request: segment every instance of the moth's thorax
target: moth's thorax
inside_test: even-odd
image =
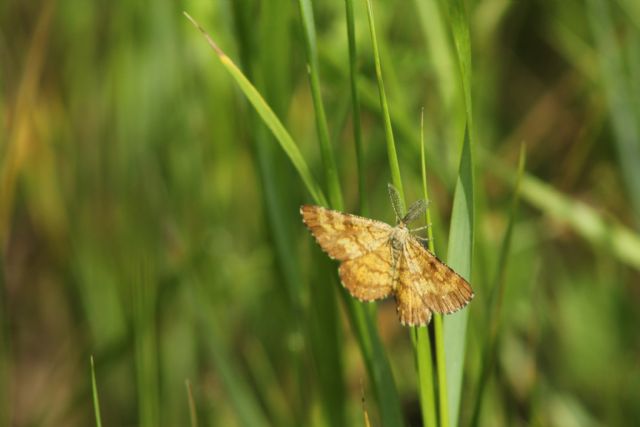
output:
[[[391,245],[394,250],[401,250],[404,245],[405,245],[406,241],[409,237],[410,233],[408,229],[404,223],[400,222],[397,226],[393,228],[390,234],[389,240]]]

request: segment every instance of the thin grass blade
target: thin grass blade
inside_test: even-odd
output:
[[[185,387],[186,387],[190,419],[190,427],[198,427],[198,421],[196,407],[193,395],[191,383],[189,380],[185,380]]]
[[[393,184],[397,189],[400,195],[401,206],[405,211],[405,203],[404,192],[393,132],[389,109],[383,81],[380,57],[379,52],[375,27],[375,22],[373,8],[370,0],[366,0],[369,23],[376,73],[380,102],[384,124],[386,144],[387,144],[387,151],[392,181]]]
[[[308,166],[299,149],[284,126],[257,90],[234,63],[217,45],[208,34],[191,16],[184,12],[185,15],[198,30],[203,34],[207,41],[219,58],[223,65],[234,79],[242,91],[273,134],[287,155],[297,171],[315,202],[323,206],[327,206],[327,200],[320,187],[313,177]]]
[[[437,427],[437,419],[433,364],[432,347],[427,327],[419,327],[414,329],[416,353],[416,361],[418,373],[421,412],[422,412],[423,427]],[[424,135],[424,109],[421,112],[421,169],[423,193],[424,200],[428,202],[429,197],[426,174],[426,159]],[[428,227],[427,230],[429,250],[433,253],[435,252],[431,222],[431,217],[429,203],[425,211],[425,221]]]
[[[90,358],[91,376],[92,396],[93,400],[94,412],[97,427],[102,427],[99,399],[95,374],[94,359],[92,355]]]
[[[358,181],[359,207],[360,214],[366,216],[368,212],[368,206],[365,188],[365,154],[362,139],[362,135],[360,113],[360,103],[359,94],[357,86],[357,53],[355,37],[355,30],[354,7],[353,0],[345,0],[345,7],[347,30],[349,53],[349,71],[352,109],[352,121],[354,141],[355,141]]]
[[[447,259],[450,266],[464,278],[470,281],[474,228],[474,200],[473,177],[473,162],[469,130],[467,127],[463,148],[459,171],[454,197]],[[464,362],[466,332],[468,309],[464,309],[446,317],[443,325],[447,383],[448,414],[451,425],[456,426],[458,422]]]

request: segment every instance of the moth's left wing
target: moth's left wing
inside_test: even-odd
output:
[[[310,205],[303,205],[300,210],[304,222],[316,239],[321,248],[332,258],[342,261],[359,257],[378,248],[387,241],[392,227],[383,222],[348,214],[318,206]]]

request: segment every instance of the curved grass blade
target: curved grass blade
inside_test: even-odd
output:
[[[316,203],[326,206],[327,201],[320,187],[312,176],[310,170],[299,149],[283,125],[261,95],[235,64],[217,45],[203,28],[188,14],[185,11],[184,14],[197,29],[203,34],[207,41],[219,58],[223,65],[234,79],[249,101],[271,131],[291,161],[304,183],[307,189]]]

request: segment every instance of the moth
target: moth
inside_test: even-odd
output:
[[[339,274],[342,284],[352,296],[362,301],[374,301],[394,296],[400,323],[410,326],[423,326],[428,324],[432,316],[432,312],[449,314],[465,307],[474,296],[473,290],[467,281],[425,248],[419,239],[423,239],[411,234],[427,227],[410,230],[407,225],[425,213],[427,204],[426,200],[418,200],[411,205],[406,214],[402,213],[399,192],[389,183],[389,194],[396,217],[396,225],[392,226],[383,222],[312,205],[302,205],[300,211],[304,222],[322,249],[333,259],[340,261]]]

